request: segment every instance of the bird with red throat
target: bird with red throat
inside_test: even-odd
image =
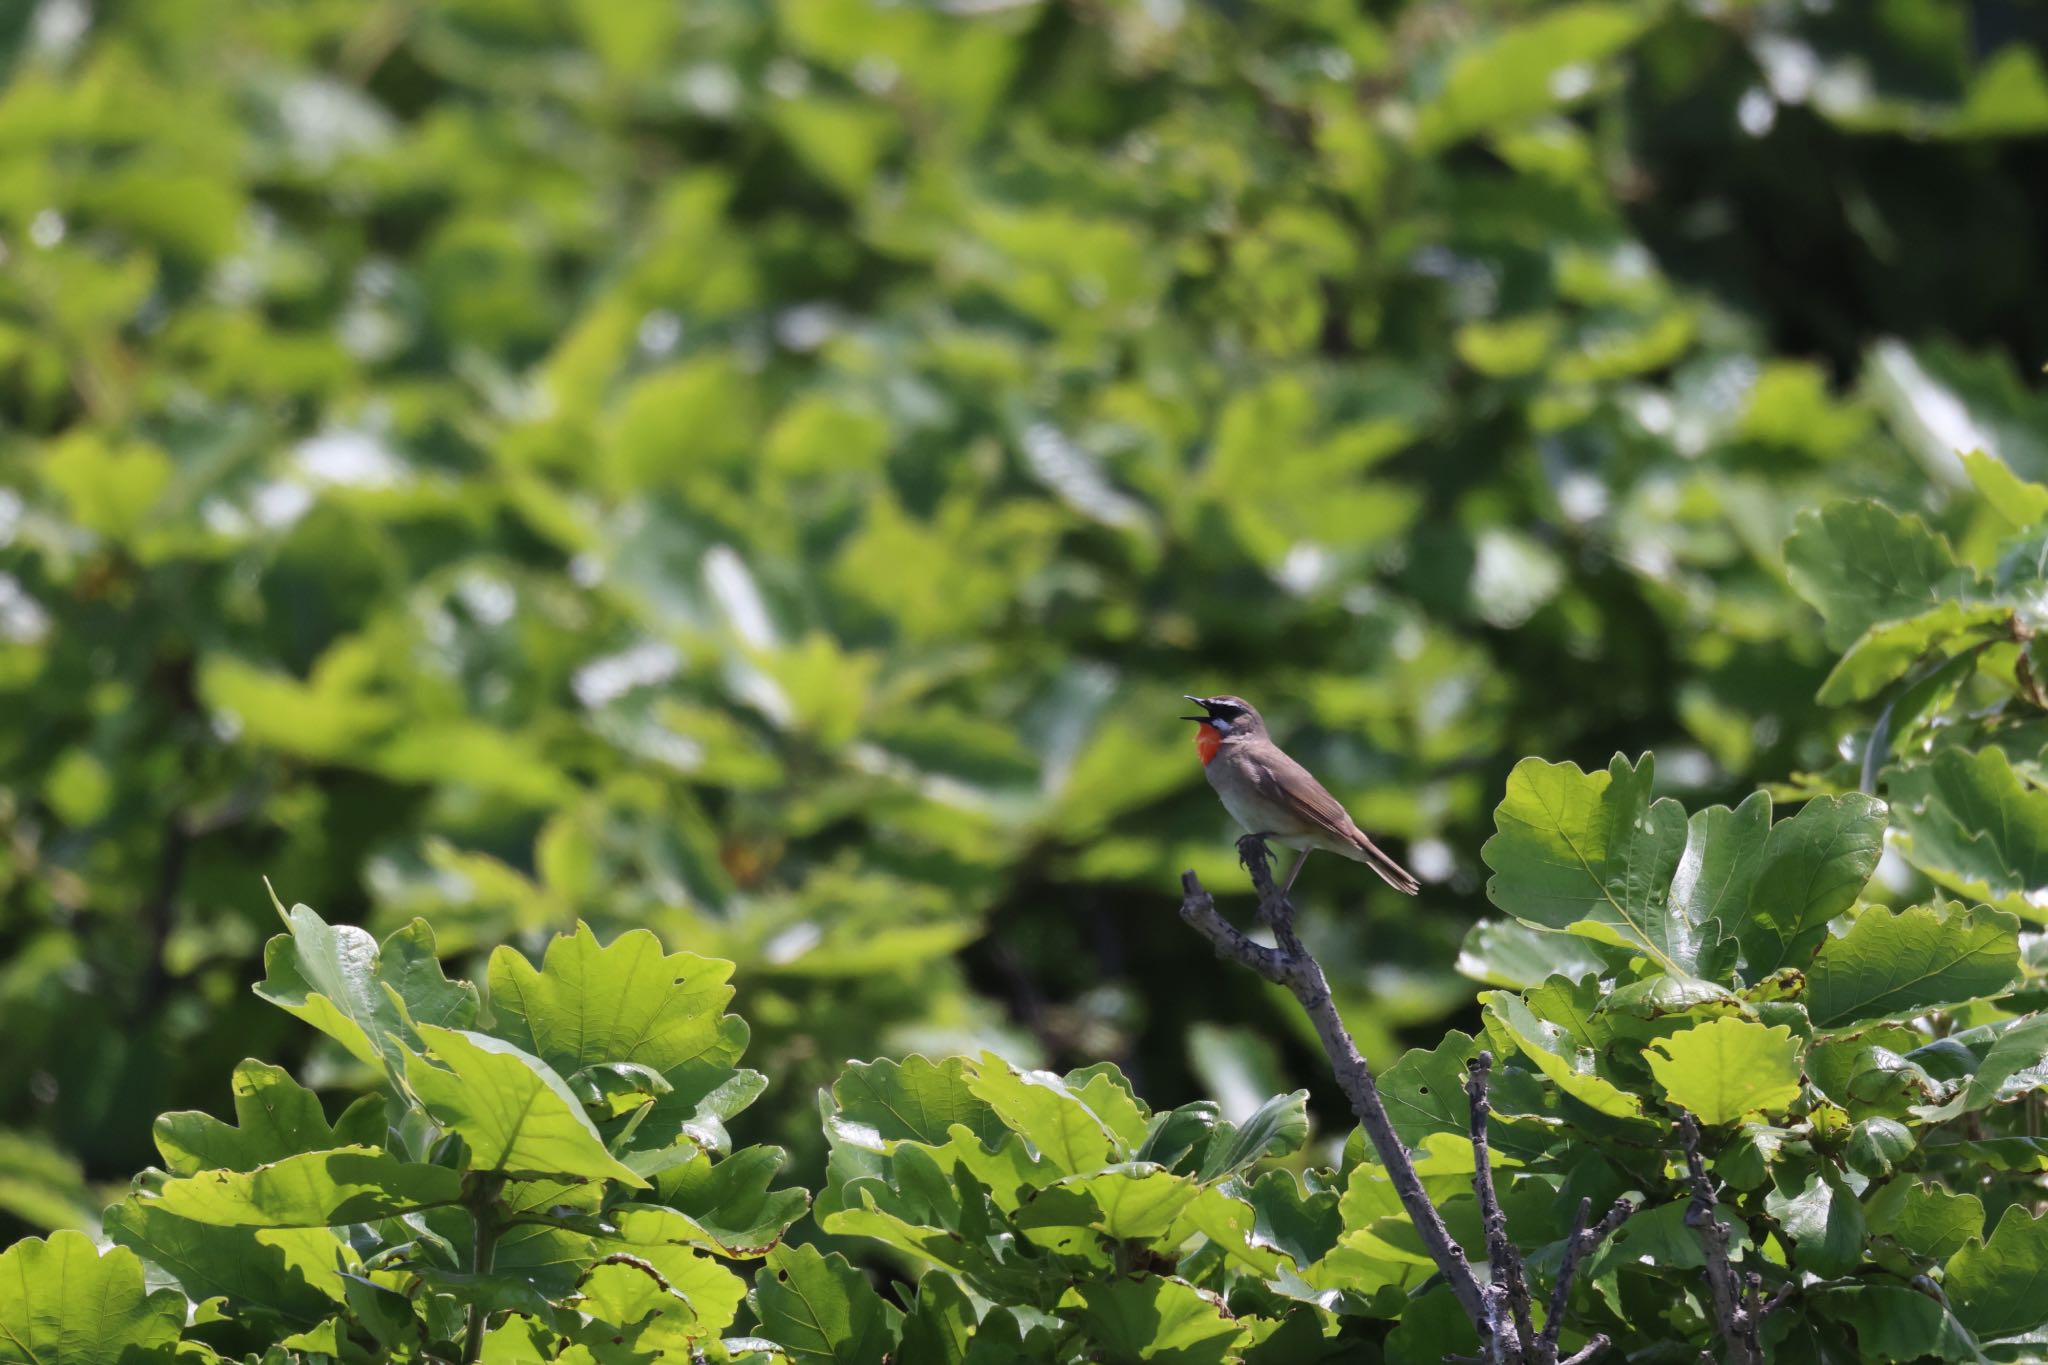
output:
[[[1223,695],[1185,698],[1203,708],[1203,715],[1182,717],[1199,723],[1195,739],[1205,775],[1231,817],[1247,832],[1299,851],[1282,887],[1283,896],[1290,890],[1310,852],[1321,849],[1369,866],[1399,892],[1415,894],[1419,881],[1361,831],[1340,802],[1270,738],[1260,713],[1240,697]]]

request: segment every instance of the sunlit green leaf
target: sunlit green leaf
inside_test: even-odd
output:
[[[155,1196],[164,1212],[195,1221],[229,1227],[305,1228],[368,1221],[456,1201],[462,1194],[460,1173],[443,1167],[408,1162],[367,1147],[298,1154],[244,1172],[213,1170],[165,1182]]]
[[[601,947],[588,925],[579,922],[574,933],[551,938],[539,970],[509,946],[496,949],[490,959],[490,991],[496,1034],[566,1075],[598,1063],[636,1063],[665,1074],[687,1063],[708,1060],[718,1066],[728,1062],[724,1007],[732,997],[731,964],[686,953],[664,954],[658,939],[646,930],[631,931]]]
[[[1544,928],[1567,929],[1643,952],[1666,971],[1687,975],[1719,936],[1719,923],[1692,921],[1685,904],[1671,902],[1672,883],[1687,843],[1686,816],[1675,801],[1650,798],[1654,772],[1649,756],[1633,767],[1617,754],[1607,771],[1588,774],[1575,765],[1526,760],[1516,766],[1496,816],[1497,831],[1481,851],[1495,875],[1488,881],[1488,897],[1503,909]]]
[[[266,978],[256,993],[331,1036],[359,1060],[374,1065],[403,1066],[400,1041],[413,1039],[414,1024],[460,1029],[474,1021],[478,998],[473,985],[448,982],[435,955],[432,929],[419,919],[379,944],[367,932],[349,925],[328,926],[313,910],[299,904],[287,916],[290,933],[272,938],[265,949]]]
[[[248,1058],[236,1066],[231,1084],[238,1127],[227,1125],[207,1114],[193,1111],[162,1114],[154,1126],[155,1141],[170,1171],[184,1176],[211,1169],[246,1171],[291,1155],[348,1144],[348,1137],[368,1138],[366,1145],[380,1144],[384,1130],[380,1105],[351,1124],[375,1130],[345,1137],[337,1144],[335,1129],[329,1125],[317,1096],[297,1084],[285,1069]]]
[[[1062,1169],[1076,1175],[1100,1169],[1117,1158],[1116,1146],[1101,1120],[1065,1087],[1063,1079],[1046,1072],[1021,1072],[992,1054],[983,1054],[968,1084],[973,1094],[993,1108],[1006,1124]]]
[[[12,1365],[134,1365],[172,1361],[186,1307],[177,1291],[146,1292],[142,1265],[132,1252],[119,1247],[102,1254],[84,1234],[69,1230],[56,1232],[47,1240],[28,1237],[0,1252],[0,1360]]]
[[[466,1139],[475,1168],[517,1175],[603,1178],[642,1188],[647,1182],[612,1157],[568,1086],[545,1063],[510,1044],[481,1034],[420,1024],[417,1031],[428,1053],[406,1055],[405,1081],[437,1121]]]
[[[1651,1070],[1673,1104],[1689,1111],[1706,1124],[1728,1123],[1753,1112],[1781,1111],[1799,1097],[1801,1076],[1800,1049],[1787,1026],[1771,1027],[1736,1018],[1719,1018],[1675,1033],[1652,1044],[1646,1055]]]
[[[770,1253],[762,1274],[754,1282],[751,1300],[763,1333],[782,1347],[793,1360],[841,1365],[880,1365],[893,1347],[899,1314],[878,1296],[863,1276],[836,1253],[824,1257],[814,1247],[782,1247]]]

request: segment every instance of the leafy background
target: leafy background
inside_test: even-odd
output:
[[[768,1091],[734,1128],[788,1146],[813,1187],[824,1156],[814,1097],[850,1057],[993,1050],[1020,1063],[1119,1062],[1158,1108],[1212,1092],[1236,1118],[1297,1080],[1328,1096],[1312,1039],[1174,921],[1178,869],[1233,886],[1229,830],[1175,721],[1181,692],[1239,691],[1425,879],[1412,903],[1335,863],[1307,875],[1307,928],[1375,1060],[1481,1022],[1473,981],[1519,986],[1506,933],[1465,934],[1484,907],[1481,847],[1514,760],[1656,752],[1655,784],[1688,804],[1837,785],[1878,709],[1822,711],[1814,696],[1862,622],[1821,620],[1791,588],[1781,547],[1799,512],[1837,494],[1874,494],[1980,549],[2011,533],[1995,503],[1964,497],[1963,449],[2048,477],[2038,373],[2048,347],[2047,7],[2032,3],[1158,4],[816,0],[38,1],[0,12],[0,687],[0,1197],[11,1231],[96,1224],[99,1186],[147,1163],[159,1110],[221,1107],[220,1076],[261,1054],[323,1089],[360,1082],[364,1066],[250,994],[276,915],[260,883],[382,935],[423,915],[456,963],[587,921],[732,962]],[[1918,875],[1887,862],[1879,884],[1907,904]]]

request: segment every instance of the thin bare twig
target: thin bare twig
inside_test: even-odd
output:
[[[1700,1130],[1694,1117],[1688,1113],[1680,1116],[1677,1128],[1685,1152],[1692,1193],[1684,1221],[1698,1232],[1704,1251],[1706,1273],[1720,1335],[1724,1343],[1724,1365],[1762,1365],[1763,1356],[1759,1332],[1761,1316],[1757,1302],[1760,1292],[1760,1277],[1752,1277],[1756,1285],[1746,1287],[1733,1268],[1729,1255],[1731,1227],[1716,1216],[1717,1197],[1714,1183],[1706,1172],[1700,1149]]]
[[[1617,1199],[1598,1224],[1589,1229],[1586,1225],[1591,1211],[1590,1198],[1581,1200],[1575,1217],[1573,1231],[1566,1245],[1549,1302],[1545,1324],[1539,1337],[1536,1358],[1540,1360],[1555,1359],[1557,1337],[1562,1327],[1571,1289],[1582,1260],[1595,1249],[1637,1209],[1635,1202],[1626,1198]]]
[[[1595,1335],[1567,1360],[1559,1362],[1556,1343],[1573,1278],[1583,1257],[1634,1210],[1629,1201],[1619,1201],[1597,1228],[1586,1230],[1583,1211],[1567,1247],[1543,1332],[1534,1330],[1524,1260],[1509,1238],[1493,1182],[1487,1133],[1491,1055],[1483,1052],[1470,1064],[1467,1086],[1475,1157],[1474,1185],[1487,1229],[1489,1276],[1483,1286],[1424,1189],[1408,1151],[1393,1128],[1373,1076],[1338,1014],[1321,965],[1296,934],[1292,905],[1273,882],[1265,841],[1253,834],[1239,841],[1240,857],[1258,894],[1260,919],[1271,927],[1277,946],[1265,947],[1242,934],[1217,911],[1214,900],[1192,871],[1183,872],[1181,917],[1225,956],[1292,993],[1314,1026],[1337,1079],[1425,1248],[1480,1337],[1480,1360],[1493,1365],[1583,1365],[1609,1346],[1605,1335]]]
[[[1289,988],[1310,1018],[1331,1061],[1338,1081],[1388,1174],[1398,1199],[1414,1224],[1428,1254],[1475,1325],[1485,1323],[1485,1301],[1463,1251],[1450,1236],[1391,1123],[1373,1077],[1341,1019],[1319,963],[1302,946],[1292,927],[1292,908],[1274,888],[1263,842],[1248,837],[1239,847],[1260,896],[1262,911],[1281,947],[1272,950],[1250,940],[1227,922],[1192,871],[1183,872],[1182,918],[1211,941],[1219,951],[1269,981]]]
[[[1488,1124],[1490,1113],[1488,1086],[1493,1059],[1491,1052],[1482,1050],[1468,1062],[1466,1087],[1475,1164],[1473,1182],[1487,1243],[1490,1279],[1486,1294],[1495,1337],[1506,1337],[1504,1314],[1512,1313],[1517,1342],[1532,1343],[1538,1339],[1531,1318],[1528,1286],[1521,1257],[1510,1241],[1504,1213],[1499,1204],[1491,1166]]]

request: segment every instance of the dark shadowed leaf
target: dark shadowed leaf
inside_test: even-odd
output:
[[[2017,1205],[2009,1206],[1987,1240],[1967,1243],[1948,1260],[1942,1284],[1957,1317],[1981,1338],[2001,1337],[2029,1331],[2048,1322],[2048,1215],[2036,1215]]]
[[[220,1295],[242,1313],[273,1313],[291,1324],[310,1325],[330,1315],[345,1297],[339,1271],[353,1263],[343,1236],[332,1228],[262,1229],[215,1226],[176,1216],[151,1198],[132,1196],[105,1211],[107,1236],[173,1277],[195,1303]]]
[[[1824,938],[1826,922],[1852,906],[1883,852],[1886,806],[1870,797],[1857,793],[1815,798],[1772,827],[1751,894],[1749,908],[1738,929],[1748,979],[1755,982],[1786,965],[1799,965]]]
[[[2006,987],[2020,973],[2018,922],[2013,916],[1981,907],[1971,911],[1952,903],[1936,907],[1914,907],[1897,913],[1876,905],[1863,911],[1840,938],[1828,938],[1806,969],[1806,1007],[1817,1028],[1838,1028],[1854,1022],[1914,1014],[1926,1008],[1990,995]]]
[[[1874,624],[1910,617],[1941,606],[1949,599],[1970,597],[1982,587],[1975,573],[1958,565],[1946,542],[1915,516],[1902,516],[1872,501],[1841,501],[1801,515],[1784,551],[1792,585],[1824,615],[1828,645],[1843,650]]]
[[[1168,1277],[1118,1278],[1077,1285],[1078,1306],[1065,1311],[1102,1354],[1102,1360],[1120,1365],[1143,1361],[1165,1362],[1169,1365],[1222,1365],[1243,1337],[1245,1329],[1226,1316],[1220,1305],[1186,1282]]]
[[[1941,749],[1931,759],[1888,770],[1886,777],[1904,856],[1944,886],[2036,921],[2048,919],[2043,887],[2048,889],[2048,792],[2022,783],[2002,749],[1991,747],[1974,752],[1958,748]]]

